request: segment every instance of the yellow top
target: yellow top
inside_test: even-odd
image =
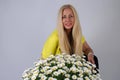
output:
[[[57,30],[53,31],[52,33],[48,38],[44,45],[42,52],[42,58],[45,59],[51,55],[61,54],[59,53],[61,53],[59,44],[58,35],[58,34]],[[83,44],[85,41],[85,39],[83,35],[82,37],[82,40],[81,40]]]

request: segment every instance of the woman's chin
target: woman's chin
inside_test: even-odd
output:
[[[65,29],[67,30],[72,29],[72,26],[66,26]]]

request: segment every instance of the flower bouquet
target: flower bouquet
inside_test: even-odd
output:
[[[36,64],[31,68],[28,69],[23,72],[22,76],[23,80],[101,80],[99,73],[97,73],[97,70],[95,65],[89,62],[84,59],[85,57],[86,56],[81,56],[83,57],[73,54],[75,55],[60,54],[62,55],[58,55],[54,56],[52,55],[48,58],[44,60],[40,60],[34,63]]]

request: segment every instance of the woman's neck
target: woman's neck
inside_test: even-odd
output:
[[[70,54],[72,55],[74,51],[73,46],[73,42],[72,31],[71,30],[67,31],[69,30],[66,31],[68,39],[70,46]]]
[[[66,31],[68,38],[71,34],[72,30],[70,29],[68,30],[66,30]]]

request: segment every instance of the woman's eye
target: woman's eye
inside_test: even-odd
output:
[[[74,17],[72,16],[72,15],[68,17],[70,18]]]
[[[62,17],[63,19],[67,17],[65,16]]]
[[[74,16],[72,15],[68,15],[70,16],[63,16],[62,19],[71,18]]]

